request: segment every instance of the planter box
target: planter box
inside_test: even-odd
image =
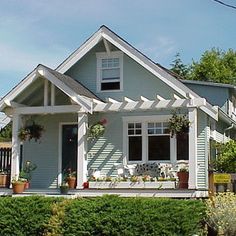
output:
[[[102,182],[90,181],[89,184],[89,188],[92,189],[175,189],[176,187],[176,182],[174,181],[166,181],[148,182],[132,182],[128,181],[126,182]]]
[[[9,187],[10,177],[8,174],[1,174],[0,177],[0,187],[3,188],[8,188]]]

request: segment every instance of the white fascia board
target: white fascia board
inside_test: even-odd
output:
[[[97,32],[90,38],[70,56],[60,65],[56,68],[56,72],[57,71],[63,74],[69,69],[79,60],[88,52],[100,41],[102,40],[102,38],[101,29]]]
[[[2,99],[0,102],[0,111],[2,111],[7,105],[6,106],[5,101],[10,102],[18,95],[37,78],[37,73],[35,68],[24,80],[23,80],[13,89],[4,97]]]
[[[195,93],[190,89],[167,72],[161,68],[149,59],[132,47],[127,43],[105,27],[102,27],[78,49],[67,59],[56,69],[59,73],[64,73],[71,67],[79,60],[97,44],[100,40],[105,39],[109,42],[114,45],[122,51],[153,74],[185,98],[187,98],[190,94],[194,97],[199,98],[201,97]],[[201,107],[201,109],[213,118],[216,119],[216,115],[209,108],[210,104],[206,107]]]
[[[42,75],[66,94],[75,102],[83,107],[87,112],[92,113],[92,99],[87,98],[83,96],[81,96],[76,93],[62,82],[59,80],[45,68],[42,66],[40,66],[38,70],[41,75],[42,72]]]

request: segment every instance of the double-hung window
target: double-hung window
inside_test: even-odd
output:
[[[98,92],[105,91],[121,91],[123,88],[123,56],[122,52],[111,52],[110,54],[104,53],[97,53],[97,88]]]
[[[148,123],[147,129],[148,137],[148,161],[170,160],[170,136],[168,127],[168,123],[163,122],[159,122],[155,123],[156,122],[150,122],[152,123]]]

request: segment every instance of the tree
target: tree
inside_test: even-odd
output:
[[[203,53],[199,61],[193,61],[189,67],[180,63],[182,63],[178,53],[176,58],[173,62],[174,67],[170,69],[186,79],[205,81],[209,81],[213,82],[220,83],[236,84],[236,52],[232,49],[227,50],[229,51],[224,51],[220,49],[216,48],[212,48],[211,50],[208,50]],[[185,68],[188,68],[188,72],[184,77],[183,74]]]
[[[10,123],[2,129],[0,131],[0,141],[10,141],[12,137],[12,123]]]
[[[170,70],[184,78],[187,79],[189,75],[190,70],[189,66],[188,66],[184,64],[183,63],[180,57],[180,53],[176,53],[175,58],[172,62],[172,64],[169,64],[173,67]]]

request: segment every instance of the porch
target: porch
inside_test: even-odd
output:
[[[203,198],[208,197],[208,190],[198,190],[178,189],[171,189],[167,190],[155,189],[99,189],[101,190],[87,189],[79,190],[77,189],[69,190],[69,194],[65,195],[60,194],[60,189],[29,189],[25,190],[22,194],[13,194],[11,189],[0,189],[0,197],[10,196],[15,197],[35,196],[56,197],[74,198],[85,197],[97,197],[105,195],[117,195],[121,197],[158,197],[163,198],[161,197],[176,198]]]

